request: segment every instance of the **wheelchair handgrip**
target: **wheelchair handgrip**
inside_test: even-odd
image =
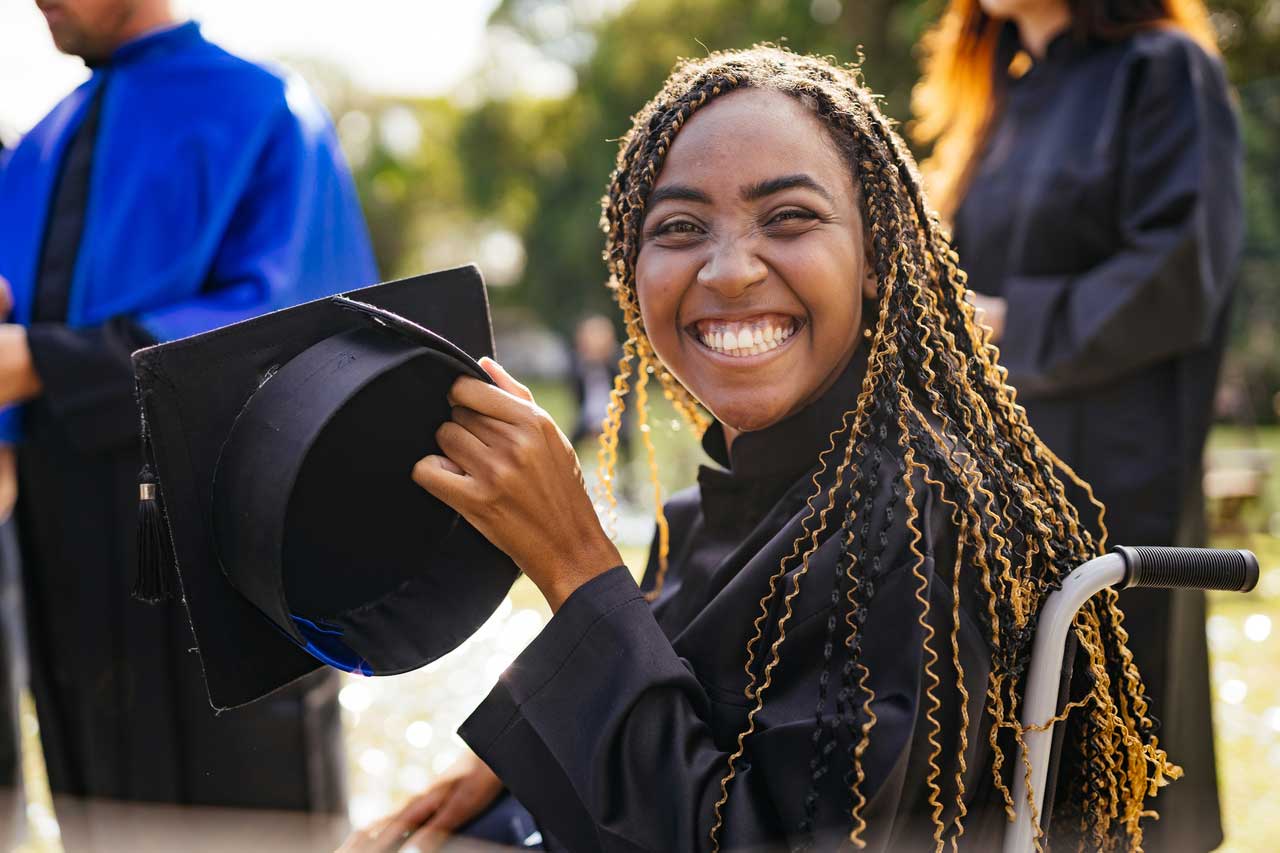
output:
[[[1144,546],[1132,547],[1118,546],[1112,549],[1123,557],[1126,563],[1126,575],[1119,588],[1173,588],[1248,592],[1256,586],[1259,578],[1259,564],[1256,556],[1248,550],[1233,550]]]

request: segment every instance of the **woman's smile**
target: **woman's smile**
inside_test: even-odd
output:
[[[706,318],[690,324],[686,329],[687,333],[711,355],[731,366],[755,366],[767,358],[772,358],[785,348],[804,323],[797,318],[782,314],[762,314],[738,319],[722,318]]]

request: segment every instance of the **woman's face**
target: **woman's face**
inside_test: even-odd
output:
[[[642,318],[654,350],[680,382],[734,433],[765,428],[800,410],[820,396],[842,372],[860,341],[862,299],[875,296],[875,284],[868,268],[857,196],[848,165],[815,115],[792,97],[773,91],[747,89],[725,95],[698,111],[677,135],[649,199],[636,270],[636,283]]]

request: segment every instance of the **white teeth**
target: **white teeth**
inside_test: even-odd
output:
[[[705,346],[718,352],[737,357],[743,357],[762,354],[777,348],[795,332],[794,326],[776,326],[768,322],[757,324],[735,324],[735,328],[715,328],[695,334]]]

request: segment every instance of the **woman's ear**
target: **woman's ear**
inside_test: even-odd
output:
[[[863,299],[872,300],[878,299],[878,280],[875,267],[874,259],[869,251],[867,251],[864,263],[864,278],[862,284]]]

